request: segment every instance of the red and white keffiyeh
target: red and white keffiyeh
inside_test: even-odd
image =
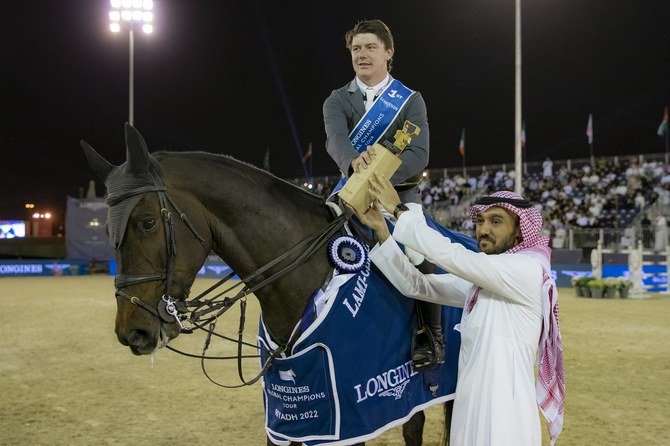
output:
[[[552,446],[553,446],[563,427],[565,387],[563,352],[559,324],[558,294],[555,283],[550,274],[550,263],[551,251],[548,237],[540,235],[543,223],[541,213],[534,207],[518,207],[506,202],[502,201],[491,204],[476,204],[470,208],[470,216],[476,224],[477,214],[493,206],[501,207],[519,216],[522,238],[522,242],[504,253],[509,254],[522,252],[538,259],[543,267],[543,286],[542,293],[543,325],[539,342],[538,373],[536,388],[536,400],[547,422]],[[464,318],[472,311],[481,288],[473,287],[464,304]],[[524,201],[523,197],[508,191],[499,191],[486,198],[499,198],[503,200],[515,200]]]

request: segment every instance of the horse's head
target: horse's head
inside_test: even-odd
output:
[[[107,229],[110,242],[116,251],[117,267],[115,281],[117,304],[115,331],[120,342],[137,355],[148,354],[175,338],[183,328],[175,307],[185,299],[200,267],[204,262],[212,244],[205,218],[194,199],[164,183],[160,163],[148,153],[147,146],[139,132],[130,125],[126,125],[127,161],[119,166],[113,166],[82,140],[82,145],[91,168],[104,180],[108,192],[107,201],[109,206]],[[172,200],[179,196],[179,205]]]

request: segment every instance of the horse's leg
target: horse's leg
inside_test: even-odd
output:
[[[444,422],[443,439],[443,446],[449,446],[450,442],[450,433],[453,410],[454,400],[449,400],[444,405],[444,412],[445,418]]]
[[[405,446],[421,446],[424,426],[425,420],[425,415],[423,411],[419,411],[412,416],[403,426],[403,435],[405,442]]]

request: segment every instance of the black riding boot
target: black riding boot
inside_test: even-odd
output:
[[[422,315],[423,325],[416,331],[413,342],[412,361],[413,368],[418,371],[424,371],[434,369],[440,364],[444,362],[445,351],[444,341],[441,323],[441,305],[420,301],[417,304],[417,310]]]
[[[422,371],[434,369],[440,364],[444,362],[444,340],[441,320],[442,310],[440,305],[422,301],[416,301],[416,310],[418,315],[419,327],[415,333],[412,348],[412,364],[414,369],[418,371]],[[434,273],[437,269],[436,265],[426,260],[416,267],[424,274],[429,274]]]

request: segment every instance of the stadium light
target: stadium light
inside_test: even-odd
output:
[[[111,10],[109,11],[110,29],[113,33],[118,33],[123,28],[128,29],[129,39],[129,124],[134,126],[134,29],[139,28],[146,34],[153,33],[153,0],[110,0]]]

